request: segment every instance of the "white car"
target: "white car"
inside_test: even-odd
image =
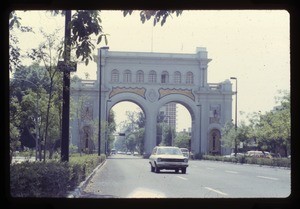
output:
[[[149,162],[151,167],[151,172],[155,172],[159,174],[160,170],[166,169],[164,170],[175,170],[176,174],[180,169],[183,174],[187,173],[186,172],[186,170],[188,166],[188,158],[183,156],[182,152],[181,151],[178,147],[164,146],[157,146],[153,149],[152,153],[149,158]]]

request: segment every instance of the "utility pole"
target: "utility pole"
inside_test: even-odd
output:
[[[235,77],[230,77],[230,79],[235,80],[236,84],[236,89],[235,93],[236,97],[235,104],[235,129],[236,135],[237,133],[237,78]],[[237,155],[237,135],[235,137],[235,158]]]
[[[61,161],[69,161],[69,124],[70,102],[70,71],[64,68],[63,73],[63,97],[62,118],[62,127],[61,148]],[[71,29],[69,25],[71,21],[71,10],[66,10],[65,13],[65,33],[64,54],[64,63],[68,65],[70,63],[71,41]]]
[[[103,50],[107,50],[110,48],[107,46],[105,47],[100,47],[100,52],[99,50],[100,56],[100,60],[99,64],[100,64],[99,72],[100,70],[99,75],[99,119],[98,136],[98,156],[102,155],[101,154],[101,107],[102,101],[101,96],[102,98],[102,91],[101,93],[102,87],[101,89],[102,85],[102,50],[105,49]]]

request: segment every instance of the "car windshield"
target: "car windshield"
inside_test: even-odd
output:
[[[182,154],[180,150],[175,148],[159,148],[157,152],[157,154],[164,155],[180,155]]]

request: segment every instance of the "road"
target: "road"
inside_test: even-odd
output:
[[[82,192],[82,197],[101,198],[238,198],[285,197],[289,196],[291,188],[291,174],[290,169],[265,167],[254,165],[244,165],[228,163],[208,161],[190,160],[186,174],[176,173],[172,171],[166,171],[162,170],[160,174],[150,172],[150,166],[147,159],[143,159],[135,156],[119,155],[115,155],[108,158],[105,163],[95,174]]]

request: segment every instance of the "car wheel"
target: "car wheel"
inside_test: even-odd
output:
[[[155,163],[155,173],[159,173],[160,171],[160,170]]]
[[[175,173],[178,173],[179,171],[179,169],[175,169]]]
[[[151,172],[154,172],[155,170],[155,168],[151,165],[153,164],[150,164],[151,168]]]
[[[181,170],[183,174],[186,174],[186,168],[182,168]]]

